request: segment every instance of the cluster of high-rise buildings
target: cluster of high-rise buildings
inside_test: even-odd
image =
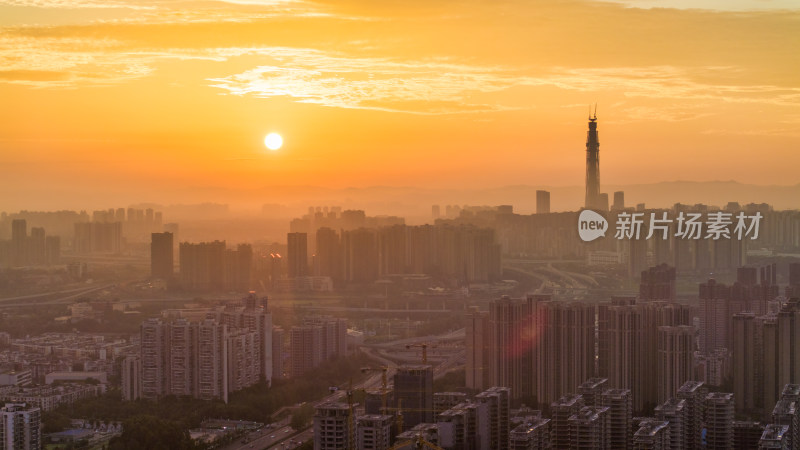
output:
[[[84,211],[78,213],[73,211],[39,212],[24,211],[10,215],[3,213],[0,217],[0,235],[10,236],[8,240],[0,240],[0,267],[16,267],[59,264],[63,247],[73,254],[80,255],[101,253],[108,254],[117,254],[126,249],[126,244],[145,242],[152,232],[159,232],[166,227],[174,231],[178,228],[176,224],[163,224],[162,213],[152,209],[120,208],[106,210],[94,211],[91,216]],[[28,224],[33,224],[28,233]]]
[[[636,411],[664,400],[675,393],[676,389],[693,376],[694,332],[688,306],[666,300],[637,301],[632,297],[620,297],[600,304],[556,301],[547,295],[530,295],[524,299],[502,298],[491,302],[488,311],[473,311],[467,314],[466,339],[467,361],[467,386],[478,390],[496,385],[510,387],[515,398],[532,400],[540,404],[549,404],[562,396],[588,378],[599,377],[608,379],[608,388],[631,390]]]
[[[732,354],[731,368],[734,391],[737,397],[736,410],[742,413],[760,413],[764,418],[768,418],[775,405],[780,403],[782,389],[787,384],[800,384],[800,306],[800,300],[792,298],[777,311],[771,311],[763,315],[757,315],[752,312],[737,313],[733,317],[731,330]]]
[[[291,327],[289,336],[291,350],[290,354],[291,368],[290,374],[293,378],[313,373],[314,369],[324,362],[336,357],[343,357],[347,355],[347,323],[345,319],[321,316],[306,317],[302,324]]]
[[[32,227],[28,233],[27,221],[23,219],[13,219],[11,223],[11,239],[0,241],[0,267],[18,267],[36,265],[50,265],[60,263],[61,242],[59,236],[47,236],[44,227]]]
[[[675,449],[792,449],[800,446],[798,439],[800,411],[797,407],[799,385],[786,385],[767,423],[735,420],[734,394],[710,390],[703,382],[692,380],[685,381],[665,400],[655,405],[650,415],[637,415],[631,390],[611,388],[607,378],[588,378],[545,406],[546,411],[527,408],[511,409],[512,391],[506,387],[492,387],[472,397],[462,392],[432,392],[432,374],[429,366],[399,366],[392,387],[379,391],[368,391],[364,406],[351,402],[328,402],[317,405],[314,420],[314,446],[316,450],[339,449],[380,450],[418,447],[422,443],[449,450],[484,450],[595,449],[600,450],[623,449],[660,450]]]
[[[219,399],[227,401],[229,393],[251,386],[263,380],[269,384],[273,378],[296,377],[312,374],[314,369],[332,358],[346,356],[347,348],[347,320],[326,316],[307,316],[300,324],[292,326],[287,333],[280,327],[274,326],[266,297],[258,298],[252,293],[240,301],[214,307],[162,311],[162,317],[146,319],[141,326],[140,348],[138,353],[128,355],[121,364],[122,396],[129,401],[138,398],[156,399],[168,395],[185,395],[203,399]],[[284,351],[284,341],[288,338],[288,351]]]
[[[800,356],[800,303],[794,296],[800,289],[800,264],[791,264],[789,284],[783,297],[776,282],[776,265],[767,265],[760,269],[745,267],[739,269],[737,281],[728,286],[711,279],[699,286],[699,307],[691,308],[674,300],[675,271],[672,267],[661,265],[643,272],[639,297],[617,297],[601,302],[571,302],[554,300],[548,295],[530,295],[523,299],[501,298],[490,302],[488,311],[473,310],[466,314],[467,386],[478,390],[497,385],[510,387],[515,398],[547,405],[587,378],[596,377],[607,379],[609,389],[630,389],[635,411],[643,411],[667,400],[688,380],[702,380],[715,387],[732,381],[737,413],[769,417],[784,385],[800,382]]]
[[[253,255],[252,247],[248,244],[240,244],[234,249],[227,249],[225,241],[213,241],[215,242],[192,243],[182,242],[179,248],[180,280],[182,288],[192,291],[232,291],[245,292],[252,289],[253,277],[252,271]]]
[[[184,395],[205,399],[220,399],[227,401],[229,393],[252,385],[263,379],[269,383],[273,376],[273,332],[272,317],[267,307],[266,299],[258,299],[253,294],[243,299],[242,304],[205,311],[202,318],[193,321],[186,318],[180,318],[170,321],[155,318],[146,320],[141,326],[141,354],[126,358],[122,367],[123,392],[126,399],[146,398],[155,399],[168,395]]]
[[[428,225],[413,226],[399,224],[377,228],[360,228],[337,231],[328,227],[317,228],[312,246],[306,233],[288,233],[288,278],[304,277],[309,275],[330,277],[336,285],[372,283],[380,278],[393,275],[422,274],[469,283],[495,281],[501,278],[501,262],[500,247],[495,238],[493,230],[471,226]]]
[[[318,450],[339,449],[383,450],[391,448],[405,448],[404,444],[415,448],[419,436],[440,447],[451,449],[475,449],[508,448],[500,443],[508,442],[510,421],[510,393],[508,388],[493,387],[472,397],[460,392],[433,393],[433,369],[429,364],[398,366],[391,386],[367,391],[364,406],[341,402],[328,402],[317,405],[314,417],[314,448]]]

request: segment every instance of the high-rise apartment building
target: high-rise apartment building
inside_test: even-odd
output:
[[[536,190],[536,214],[546,214],[550,213],[550,192],[543,190]]]
[[[323,361],[322,332],[322,327],[318,325],[302,325],[292,327],[290,331],[291,361],[291,376],[294,377],[302,376],[309,373]]]
[[[397,368],[394,378],[395,407],[403,413],[403,431],[407,430],[420,423],[432,423],[434,418],[433,397],[433,368],[429,365],[402,365]]]
[[[540,417],[529,417],[523,422],[512,429],[510,433],[509,448],[512,450],[528,450],[551,449],[550,423],[552,420]]]
[[[633,448],[637,450],[665,450],[670,448],[670,431],[668,422],[655,419],[647,419],[640,424],[640,426],[633,436]]]
[[[490,326],[489,313],[480,311],[475,307],[465,314],[466,362],[465,366],[466,374],[466,387],[479,390],[485,389],[491,386],[492,368],[491,360],[494,355],[491,353],[490,340]]]
[[[278,326],[273,326],[272,331],[272,377],[275,378],[280,379],[285,377],[284,358],[284,348],[285,330]]]
[[[686,405],[686,400],[682,400],[675,397],[672,397],[667,400],[655,408],[655,417],[661,421],[667,421],[669,424],[669,429],[670,443],[668,448],[671,450],[681,450],[689,447],[687,430],[689,417],[688,414],[688,408]]]
[[[600,405],[608,408],[609,436],[609,442],[615,448],[625,449],[630,447],[632,432],[632,415],[633,413],[631,391],[628,389],[607,389],[600,395]]]
[[[760,439],[763,434],[765,427],[762,423],[754,421],[734,421],[733,426],[734,433],[733,444],[734,442],[733,450],[744,450],[757,449]]]
[[[642,301],[660,301],[675,302],[675,290],[676,274],[675,268],[666,264],[660,264],[642,272],[641,275],[639,298]]]
[[[174,273],[174,257],[173,234],[168,232],[162,233],[151,233],[151,277],[168,280],[172,278]]]
[[[611,207],[612,211],[620,211],[625,209],[624,191],[615,191],[613,194],[613,203]]]
[[[186,242],[181,243],[179,247],[180,278],[182,286],[187,290],[196,291],[223,291],[225,287],[224,282],[225,251],[226,245],[225,241],[216,241],[193,244]]]
[[[314,275],[331,277],[335,284],[341,283],[343,275],[341,270],[343,265],[341,244],[339,236],[335,230],[327,227],[320,227],[316,233],[316,250],[314,254]]]
[[[30,406],[24,403],[6,403],[0,410],[0,449],[7,450],[39,450],[43,448],[42,437],[42,427],[41,412],[40,408]]]
[[[586,406],[576,413],[569,417],[570,443],[570,448],[575,449],[608,449],[615,448],[610,445],[609,436],[609,407],[592,407]]]
[[[388,450],[391,446],[392,425],[394,424],[394,416],[390,415],[374,414],[357,416],[356,421],[356,448],[363,450]]]
[[[484,380],[484,385],[495,386],[504,386],[510,388],[515,399],[531,393],[531,355],[533,342],[530,334],[524,331],[530,327],[531,312],[529,304],[519,299],[512,299],[506,295],[501,298],[493,301],[489,305],[488,325],[489,331],[484,337],[488,337],[488,345],[489,369],[488,380]],[[479,347],[472,357],[481,357],[481,351]],[[480,322],[472,325],[481,326]]]
[[[584,406],[583,398],[579,395],[575,394],[567,394],[557,400],[551,404],[551,424],[550,428],[552,449],[571,449],[570,430],[570,425],[569,418],[581,411]]]
[[[693,378],[694,336],[694,328],[687,325],[681,326],[664,326],[658,327],[658,358],[657,363],[658,383],[657,387],[658,391],[657,402],[661,403],[674,396],[683,384]]]
[[[142,397],[154,399],[164,395],[168,392],[167,383],[167,377],[169,368],[167,363],[169,334],[167,325],[159,319],[148,319],[143,322],[140,328],[141,332],[141,389]]]
[[[677,398],[686,401],[687,426],[685,428],[687,435],[686,441],[687,449],[700,450],[703,446],[701,438],[705,412],[707,389],[702,382],[694,381],[687,381],[678,391]]]
[[[734,405],[733,394],[729,393],[712,392],[707,395],[705,401],[706,449],[731,449],[733,446],[733,431]]]
[[[635,410],[640,411],[648,404],[653,405],[658,403],[659,376],[658,367],[659,346],[658,333],[659,327],[666,326],[670,327],[688,325],[690,317],[688,306],[667,302],[652,301],[633,305],[620,303],[616,306],[602,305],[598,308],[599,313],[598,328],[598,375],[608,378],[609,387],[620,389],[631,389]]]
[[[486,405],[488,413],[489,433],[490,450],[503,450],[508,449],[508,445],[510,428],[510,412],[511,390],[507,387],[493,387],[475,396],[475,401],[480,404]]]
[[[535,387],[535,395],[540,403],[553,402],[574,389],[585,380],[594,375],[595,357],[595,305],[577,302],[566,302],[554,301],[545,296],[533,295],[526,298],[533,322],[521,336],[528,340],[528,347],[532,349],[532,375],[531,386]]]
[[[287,234],[288,250],[287,258],[288,264],[288,274],[289,278],[303,277],[308,275],[308,240],[307,233],[302,233],[296,232]]]
[[[309,373],[323,362],[337,356],[344,356],[347,352],[347,323],[345,319],[322,316],[318,317],[307,317],[301,325],[292,327],[290,334],[292,377],[300,376]]]
[[[314,450],[337,450],[354,448],[355,438],[355,419],[352,411],[348,404],[336,402],[326,402],[316,406],[313,419],[314,441]]]
[[[785,425],[769,424],[766,427],[758,444],[758,450],[786,450],[792,448],[789,443],[789,427]]]
[[[757,352],[756,327],[755,313],[738,313],[733,315],[733,326],[732,330],[733,346],[733,364],[735,368],[733,372],[733,387],[735,403],[735,409],[737,413],[747,413],[755,410],[757,394],[756,393],[758,382],[756,378],[756,370],[755,361]]]
[[[577,393],[583,397],[586,406],[603,406],[601,400],[601,396],[607,389],[607,384],[608,380],[605,378],[591,378],[577,386]]]
[[[141,378],[142,370],[141,357],[137,355],[129,355],[122,361],[121,370],[122,397],[124,400],[131,401],[141,398],[142,396],[141,387],[142,389]]]

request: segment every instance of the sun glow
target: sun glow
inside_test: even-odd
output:
[[[265,146],[270,150],[275,151],[281,148],[283,143],[283,139],[279,134],[275,133],[270,133],[265,137],[264,142]]]

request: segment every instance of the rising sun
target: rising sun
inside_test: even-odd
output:
[[[277,133],[268,133],[264,140],[264,143],[267,148],[273,151],[280,149],[283,143],[282,137]]]

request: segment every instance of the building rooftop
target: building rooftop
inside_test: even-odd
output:
[[[607,407],[583,407],[579,412],[569,417],[568,421],[574,421],[578,422],[585,423],[591,422],[599,419],[601,414],[602,414],[610,409]]]
[[[579,389],[592,389],[601,386],[609,380],[606,378],[590,378],[583,382],[579,387]]]
[[[681,393],[693,393],[703,386],[705,382],[697,381],[686,381],[680,388],[678,392]]]
[[[348,404],[340,402],[328,401],[330,402],[325,402],[317,406],[316,409],[317,411],[326,410],[344,410],[349,411],[350,408]]]
[[[726,402],[733,402],[733,394],[731,393],[716,392],[712,392],[706,395],[706,401],[712,401],[717,403]]]
[[[783,440],[783,436],[788,433],[790,427],[786,425],[770,424],[766,426],[766,427],[762,435],[761,440],[763,442],[779,442]],[[777,447],[780,448],[785,448],[783,447]]]
[[[551,404],[551,407],[566,406],[571,406],[575,405],[578,401],[582,400],[582,396],[578,394],[570,393],[566,394]]]
[[[526,435],[535,431],[539,428],[547,425],[550,421],[550,419],[543,418],[539,417],[531,417],[530,420],[526,420],[525,422],[518,425],[509,432],[513,435]]]
[[[671,411],[676,411],[685,408],[686,402],[685,400],[672,397],[667,400],[661,404],[655,407],[655,411],[662,411],[666,412]]]
[[[631,395],[631,391],[628,389],[608,389],[602,392],[602,396],[607,397],[620,398],[628,396],[628,397]]]
[[[773,410],[773,415],[795,415],[798,406],[796,402],[792,400],[785,398],[781,398],[776,404]]]
[[[783,389],[781,396],[787,396],[800,397],[800,384],[786,384]]]
[[[654,436],[663,429],[667,428],[669,424],[669,421],[648,420],[641,423],[640,428],[635,432],[634,436]]]

